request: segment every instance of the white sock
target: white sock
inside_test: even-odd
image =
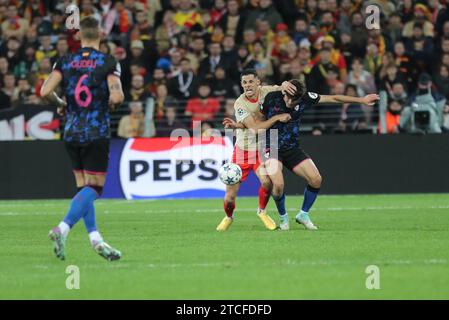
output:
[[[70,226],[66,223],[63,221],[61,222],[60,222],[58,226],[61,231],[62,235],[65,237],[67,237],[70,230]]]
[[[103,241],[103,239],[101,235],[98,231],[94,231],[90,233],[89,232],[89,236],[91,244],[93,244],[95,242],[99,242]]]

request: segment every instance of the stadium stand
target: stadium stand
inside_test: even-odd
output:
[[[306,110],[302,130],[312,134],[335,133],[396,133],[413,130],[401,127],[401,117],[409,117],[424,89],[429,90],[438,109],[428,111],[438,128],[429,132],[447,132],[449,124],[449,1],[325,0],[197,0],[86,0],[74,1],[0,0],[1,43],[0,48],[0,110],[14,108],[18,105],[41,105],[39,90],[58,58],[79,48],[75,30],[66,30],[67,8],[71,3],[78,4],[81,18],[92,15],[101,21],[103,32],[102,51],[112,54],[121,64],[123,70],[122,79],[127,102],[111,116],[113,134],[116,138],[120,119],[129,115],[129,103],[138,101],[142,102],[144,128],[128,130],[144,137],[163,136],[173,124],[192,129],[192,118],[207,120],[212,128],[220,128],[223,117],[232,115],[232,102],[240,94],[239,73],[245,68],[256,68],[264,84],[277,84],[294,77],[305,82],[309,90],[325,94],[350,94],[359,96],[370,93],[383,91],[381,105],[372,107],[360,105],[332,105]],[[366,25],[369,13],[365,10],[370,4],[380,7],[380,18],[368,30]],[[209,84],[208,97],[198,97],[199,85]],[[418,83],[423,75],[428,78],[425,88]],[[203,114],[200,109],[204,106],[208,109]],[[218,101],[218,107],[210,106]]]

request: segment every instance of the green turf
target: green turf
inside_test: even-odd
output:
[[[97,220],[106,240],[123,252],[122,261],[106,262],[91,249],[82,223],[73,230],[68,241],[67,260],[63,262],[54,258],[47,233],[63,216],[70,201],[0,201],[0,298],[95,299],[353,299],[449,299],[449,195],[444,194],[428,195],[330,196],[320,196],[312,213],[313,220],[320,229],[316,232],[307,231],[293,222],[296,207],[302,202],[301,197],[287,197],[287,206],[290,210],[291,230],[287,232],[265,230],[255,214],[256,198],[238,199],[235,222],[227,233],[218,233],[214,229],[223,216],[221,200],[149,201],[131,201],[101,200],[97,202]],[[380,269],[380,290],[368,290],[365,286],[367,275],[364,270],[370,265],[377,265]],[[80,268],[80,290],[66,290],[66,268],[71,264]],[[273,202],[269,202],[271,215],[276,218]]]

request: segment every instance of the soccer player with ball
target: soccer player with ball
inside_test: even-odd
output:
[[[317,228],[312,222],[309,216],[309,212],[317,197],[320,190],[322,179],[320,173],[312,160],[302,149],[299,144],[300,132],[300,120],[305,109],[317,104],[334,103],[355,103],[373,105],[380,97],[376,94],[371,94],[362,98],[339,95],[321,95],[307,91],[303,83],[297,80],[289,81],[296,89],[293,94],[287,91],[267,93],[260,110],[267,120],[285,113],[291,116],[291,120],[286,122],[277,122],[270,128],[277,130],[277,141],[270,141],[271,134],[266,140],[265,161],[263,166],[273,185],[272,193],[280,215],[280,230],[289,230],[289,221],[285,206],[284,181],[282,170],[284,166],[296,175],[304,178],[308,184],[304,192],[304,198],[302,206],[295,220],[309,230],[316,230]],[[231,119],[227,118],[223,122],[226,128],[242,129],[244,124],[236,122]]]
[[[261,163],[258,150],[257,139],[255,132],[260,129],[267,129],[279,122],[285,122],[290,120],[290,115],[286,114],[279,114],[265,121],[261,120],[263,116],[260,112],[260,107],[266,95],[271,92],[288,92],[294,95],[296,88],[291,83],[286,81],[280,86],[262,86],[256,71],[251,68],[242,72],[241,77],[241,86],[245,92],[235,101],[234,105],[236,120],[243,125],[236,132],[237,139],[232,159],[232,163],[238,164],[242,171],[242,176],[239,182],[232,184],[227,184],[224,202],[224,210],[226,215],[217,227],[217,231],[227,231],[233,221],[233,214],[235,207],[235,201],[241,182],[245,181],[250,171],[254,170],[261,183],[259,191],[259,201],[258,216],[262,221],[267,229],[274,230],[277,228],[276,224],[267,213],[265,209],[271,193],[272,185],[271,181]],[[232,166],[227,168],[232,171]],[[254,130],[253,134],[250,130]]]

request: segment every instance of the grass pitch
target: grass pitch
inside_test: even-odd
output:
[[[114,262],[105,261],[91,249],[82,222],[73,229],[69,238],[65,262],[55,259],[46,233],[63,218],[69,204],[69,200],[47,201],[0,201],[0,299],[345,299],[449,299],[449,194],[431,194],[426,195],[320,196],[312,212],[313,221],[320,229],[316,232],[306,231],[293,220],[303,197],[287,197],[287,206],[290,212],[291,230],[287,232],[265,230],[255,212],[257,198],[240,198],[237,203],[236,218],[228,233],[219,233],[214,230],[224,215],[221,200],[124,201],[112,200],[97,200],[97,222],[107,242],[124,252],[122,260]],[[70,265],[77,265],[80,271],[80,290],[66,289],[66,268]],[[377,265],[380,271],[380,290],[368,290],[365,285],[368,275],[365,271],[369,265]],[[272,199],[269,206],[270,215],[278,220]]]

